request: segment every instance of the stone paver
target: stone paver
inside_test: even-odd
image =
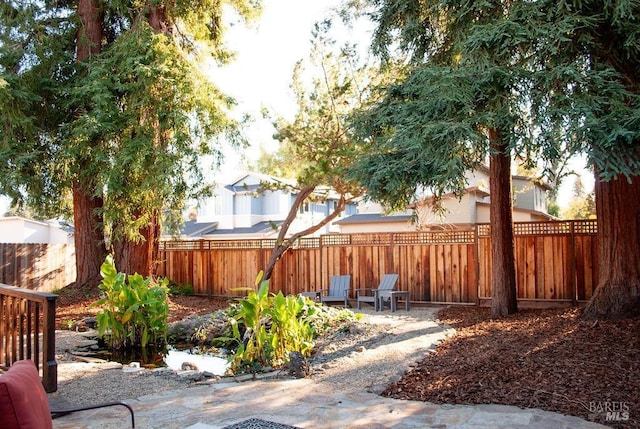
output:
[[[462,429],[507,428],[574,429],[605,428],[600,425],[577,418],[535,409],[522,409],[511,406],[488,405],[466,406],[442,405],[385,398],[373,393],[363,392],[346,394],[324,391],[322,386],[309,379],[274,379],[236,383],[217,383],[158,393],[127,401],[135,410],[137,428],[161,429],[217,429],[252,418],[257,418],[308,429],[355,428],[375,429],[380,428],[406,429],[429,428],[458,428]],[[125,411],[114,408],[76,413],[54,420],[54,428],[59,429],[103,429],[127,427],[127,415]]]

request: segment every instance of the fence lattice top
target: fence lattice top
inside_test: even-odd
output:
[[[530,222],[522,222],[514,223],[514,235],[519,236],[532,235],[530,236],[559,235],[584,234],[591,235],[596,234],[597,230],[597,220],[570,220],[568,221]],[[478,237],[490,237],[490,224],[477,224]]]
[[[490,224],[478,224],[475,229],[464,228],[439,231],[426,231],[387,233],[331,234],[322,236],[318,238],[301,238],[291,247],[299,249],[311,249],[332,246],[385,245],[449,244],[473,244],[477,237],[490,237]],[[537,236],[550,235],[584,234],[593,235],[597,230],[597,224],[595,220],[572,220],[570,221],[531,222],[522,222],[514,223],[514,235],[519,236],[533,235]],[[276,239],[244,239],[240,240],[204,240],[182,241],[161,241],[160,250],[201,250],[224,249],[260,249],[273,248],[276,244]]]

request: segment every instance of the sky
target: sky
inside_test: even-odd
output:
[[[213,67],[209,68],[213,81],[227,94],[238,100],[237,115],[248,113],[257,119],[261,118],[261,107],[266,107],[274,113],[291,118],[295,112],[295,102],[289,86],[294,66],[297,61],[308,57],[310,50],[311,31],[315,22],[329,15],[330,9],[340,4],[340,0],[264,0],[263,13],[250,29],[240,22],[229,27],[225,36],[225,42],[230,49],[236,52],[237,56],[232,63],[222,68]],[[272,138],[274,131],[266,119],[255,122],[246,132],[253,146],[249,154],[256,158],[261,145],[268,150],[277,150],[277,143]],[[227,176],[237,174],[241,157],[233,151],[226,151],[226,156],[221,170],[217,175]],[[7,210],[8,200],[0,195],[0,214]]]
[[[236,53],[237,57],[232,63],[224,67],[210,71],[215,83],[227,94],[235,98],[239,104],[237,108],[238,112],[250,114],[256,121],[246,132],[252,145],[252,149],[248,155],[256,156],[260,147],[270,150],[277,150],[277,143],[272,138],[274,131],[267,120],[260,120],[262,107],[266,107],[270,111],[277,115],[293,119],[296,107],[293,93],[289,87],[294,66],[297,61],[308,58],[311,45],[311,33],[314,23],[330,15],[331,8],[338,6],[341,0],[265,0],[262,15],[252,28],[247,28],[241,23],[231,26],[225,36],[227,46]],[[238,156],[228,152],[228,160],[223,167],[223,172],[233,172],[237,165]]]

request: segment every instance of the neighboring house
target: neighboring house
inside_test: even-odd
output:
[[[255,173],[246,173],[229,183],[218,186],[214,196],[199,203],[194,220],[187,222],[181,236],[186,239],[210,239],[273,238],[277,237],[279,227],[286,218],[297,194],[294,181]],[[304,203],[300,208],[296,217],[289,230],[289,235],[316,224],[330,214],[338,204],[339,195],[327,188],[318,188],[314,195],[314,201]],[[330,223],[316,232],[315,236],[339,231]],[[277,189],[261,191],[263,182],[290,188],[289,190]],[[349,204],[339,218],[356,213],[355,205]]]
[[[414,222],[404,213],[399,216],[383,216],[381,209],[375,214],[370,212],[349,217],[337,222],[341,229],[341,233],[386,232],[398,232],[410,230],[421,230],[451,228],[459,228],[480,223],[490,223],[490,215],[489,170],[483,167],[467,175],[467,181],[470,185],[460,199],[452,194],[443,196],[441,204],[444,209],[442,216],[432,211],[432,200],[429,196],[424,198],[416,204]],[[547,194],[552,188],[545,184],[525,176],[513,176],[513,218],[515,222],[552,220],[553,216],[549,215],[547,211]]]
[[[9,217],[0,217],[0,242],[7,243],[67,243],[71,244],[74,242],[73,233],[73,227],[66,223],[55,221],[38,221],[16,216]]]
[[[194,219],[185,222],[179,234],[174,236],[165,235],[163,238],[168,239],[179,239],[184,240],[199,239],[202,235],[207,234],[213,231],[217,228],[218,222],[198,222]]]

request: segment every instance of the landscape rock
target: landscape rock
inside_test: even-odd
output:
[[[301,353],[297,352],[290,352],[289,355],[290,362],[289,363],[289,374],[297,378],[304,378],[308,376],[310,371],[309,363],[305,357]]]
[[[214,339],[221,337],[228,336],[228,332],[229,324],[227,314],[224,310],[216,310],[218,311],[202,316],[197,315],[191,316],[183,320],[170,324],[167,337],[171,338],[173,343],[195,343],[201,345],[212,345]]]
[[[181,365],[181,369],[184,370],[188,370],[199,371],[199,369],[197,365],[191,362],[183,362]]]

